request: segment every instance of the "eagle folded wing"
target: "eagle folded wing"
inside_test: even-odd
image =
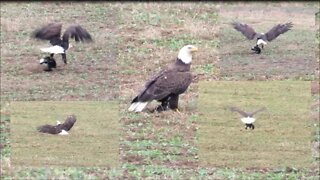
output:
[[[187,72],[177,72],[172,70],[168,70],[162,72],[155,78],[148,82],[146,88],[143,92],[139,98],[142,101],[159,100],[164,98],[170,94],[180,94],[184,92],[187,89],[191,82],[192,78],[191,73]]]

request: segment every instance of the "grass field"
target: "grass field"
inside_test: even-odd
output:
[[[319,71],[318,64],[315,57],[315,52],[317,49],[315,38],[316,23],[315,25],[315,14],[318,10],[315,4],[299,3],[259,3],[252,3],[239,6],[239,3],[235,3],[220,9],[221,25],[219,35],[221,42],[220,51],[219,49],[221,59],[219,63],[222,79],[235,80],[243,79],[247,80],[286,79],[304,79],[311,80],[318,77],[317,71]],[[233,20],[248,24],[255,29],[258,33],[262,32],[265,33],[271,29],[275,24],[289,22],[293,22],[293,29],[281,35],[276,39],[268,43],[262,51],[261,55],[252,54],[251,47],[255,45],[255,40],[249,41],[239,32],[232,28],[230,24]],[[273,16],[265,16],[266,11]]]
[[[109,3],[85,3],[63,2],[49,3],[51,2],[12,3],[8,3],[1,2],[1,85],[1,94],[2,100],[107,100],[117,98],[117,78],[116,74],[117,56],[117,33],[116,24],[119,18],[114,6]],[[38,41],[30,37],[34,30],[50,22],[63,22],[62,32],[71,24],[79,24],[86,28],[93,38],[94,43],[86,44],[76,43],[72,41],[74,48],[69,50],[67,56],[69,62],[67,66],[64,66],[60,55],[55,56],[58,64],[57,70],[50,73],[43,73],[38,66],[39,59],[43,58],[46,54],[41,52],[40,48],[51,46],[48,41]]]
[[[88,166],[86,167],[95,166],[116,167],[118,163],[118,144],[119,130],[117,102],[73,101],[28,101],[24,102],[11,102],[11,141],[12,153],[11,157],[12,165],[17,166],[34,166],[38,167],[49,166],[75,167]],[[68,136],[61,136],[39,133],[36,129],[39,125],[50,124],[55,125],[57,120],[63,123],[67,116],[72,114],[76,115],[77,121]]]
[[[209,78],[216,79],[219,72],[215,65],[218,59],[216,50],[219,42],[216,36],[218,29],[218,11],[214,3],[176,3],[128,3],[121,7],[121,13],[123,21],[118,28],[124,32],[122,45],[119,54],[119,62],[121,69],[125,70],[120,78],[121,84],[120,86],[122,103],[120,104],[121,120],[124,128],[123,132],[120,155],[123,166],[127,171],[127,177],[131,178],[148,177],[173,179],[178,178],[183,179],[191,177],[197,177],[197,169],[198,165],[197,152],[195,137],[196,128],[192,118],[196,111],[196,98],[197,84],[192,84],[189,88],[188,93],[180,97],[180,106],[182,113],[167,112],[160,114],[155,114],[143,113],[138,115],[127,112],[128,104],[131,100],[143,87],[145,81],[177,58],[178,50],[186,44],[192,44],[198,47],[199,52],[194,55],[191,68],[194,72],[194,82]],[[156,103],[148,106],[149,109],[154,108]]]
[[[199,134],[203,115],[200,111],[200,103],[198,98],[200,90],[198,82],[225,80],[267,80],[290,79],[297,81],[317,79],[319,72],[314,61],[314,13],[319,5],[315,3],[281,3],[277,4],[241,3],[187,2],[151,3],[63,2],[29,2],[17,3],[1,2],[1,133],[1,176],[5,179],[319,179],[319,169],[312,167],[250,167],[230,165],[214,166],[202,164]],[[116,166],[104,166],[103,162],[107,161],[109,149],[103,151],[104,156],[100,158],[101,166],[90,166],[93,161],[86,161],[87,165],[80,167],[66,161],[64,166],[54,165],[60,163],[52,162],[47,167],[19,166],[13,164],[26,158],[12,159],[14,151],[10,146],[11,140],[8,135],[13,135],[8,127],[10,120],[10,111],[7,101],[39,101],[48,100],[56,102],[74,100],[97,101],[109,107],[108,100],[119,100],[117,117],[120,123],[119,132],[118,161]],[[128,113],[127,109],[131,100],[143,87],[146,80],[177,58],[178,51],[184,44],[195,44],[199,49],[193,59],[191,69],[194,75],[193,82],[186,93],[180,97],[179,105],[182,113],[171,112],[153,113],[144,112],[140,114]],[[30,34],[35,28],[52,21],[64,23],[63,30],[69,24],[78,23],[87,28],[94,38],[94,44],[73,44],[75,48],[68,51],[69,64],[65,66],[57,55],[58,69],[50,73],[39,71],[37,62],[44,55],[38,48],[50,46],[48,42],[37,41],[30,38]],[[290,20],[294,21],[295,29],[283,35],[268,45],[261,56],[249,54],[252,43],[244,40],[242,36],[227,25],[234,17],[265,30],[275,23]],[[66,113],[60,116],[51,115],[47,116],[53,124],[59,118],[65,119]],[[318,124],[314,127],[314,147],[319,137]],[[319,98],[316,90],[312,97],[312,104],[316,104]],[[106,135],[108,129],[100,129],[99,136]],[[265,14],[267,10],[276,15],[277,19]],[[259,115],[259,119],[270,115],[265,111]],[[257,132],[262,131],[260,121],[257,121]],[[233,114],[234,123],[239,123],[237,114]],[[71,133],[76,133],[83,124],[79,124]],[[319,112],[318,106],[314,105],[313,114]],[[151,103],[147,109],[153,109],[157,103]],[[266,7],[266,11],[258,12],[259,7]],[[235,124],[234,127],[244,128],[241,124]],[[100,151],[95,145],[91,151]],[[314,124],[318,123],[317,118],[313,116]],[[280,14],[280,6],[285,9]],[[97,143],[100,147],[106,144]],[[77,163],[84,159],[76,159]],[[265,21],[258,22],[259,18]],[[233,162],[225,160],[229,164]]]
[[[220,81],[212,83],[200,83],[199,88],[199,109],[200,113],[199,122],[200,127],[198,132],[199,144],[199,154],[201,162],[213,166],[242,167],[250,168],[255,167],[295,167],[299,168],[304,167],[311,167],[312,163],[311,146],[311,133],[312,125],[310,117],[310,104],[311,100],[310,87],[310,82],[287,81],[253,82],[240,82]],[[257,120],[254,130],[245,130],[244,126],[240,120],[240,115],[229,110],[230,106],[236,106],[246,111],[253,111],[261,107],[266,107],[266,111],[257,114]]]

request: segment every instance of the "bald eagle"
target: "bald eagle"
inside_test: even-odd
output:
[[[71,46],[71,44],[69,44],[69,37],[74,38],[76,42],[91,42],[92,40],[91,36],[87,31],[87,30],[83,28],[79,25],[72,25],[67,28],[61,39],[61,32],[62,24],[60,23],[51,23],[41,28],[36,30],[32,33],[32,37],[35,38],[43,40],[49,40],[52,47],[44,48],[39,49],[44,52],[49,53],[52,58],[54,54],[61,54],[62,56],[62,60],[63,60],[66,65],[67,63],[66,52]]]
[[[284,33],[290,30],[293,25],[291,22],[283,24],[278,24],[276,25],[266,33],[256,33],[254,29],[251,27],[249,25],[237,22],[232,22],[234,23],[231,23],[234,28],[235,29],[243,34],[247,39],[252,40],[256,38],[256,45],[250,49],[259,55],[261,52],[261,48],[264,49],[263,48],[267,43],[267,41],[271,41],[277,38],[279,35]],[[261,47],[262,48],[258,47],[261,45]]]
[[[178,105],[179,95],[185,92],[189,86],[192,80],[192,75],[190,69],[192,58],[192,54],[198,50],[195,46],[191,45],[187,45],[180,49],[177,60],[167,68],[161,71],[153,77],[148,81],[146,82],[145,87],[136,97],[132,100],[131,105],[128,110],[130,111],[141,112],[145,108],[147,104],[154,100],[161,102],[161,104],[155,109],[159,112],[169,109],[178,110]]]
[[[243,111],[236,107],[230,107],[230,110],[233,111],[237,112],[243,116],[243,118],[241,118],[241,120],[245,125],[245,129],[249,128],[250,129],[251,127],[252,131],[255,127],[253,123],[257,120],[254,117],[253,119],[253,115],[266,109],[267,108],[263,107],[253,112],[248,112],[248,113]]]
[[[56,62],[54,58],[53,59],[53,55],[49,55],[51,56],[48,56],[44,58],[40,59],[40,64],[43,64],[47,66],[44,68],[44,71],[52,71],[52,68],[56,68]]]
[[[72,128],[76,121],[76,117],[75,115],[71,115],[69,116],[68,116],[64,123],[57,121],[57,125],[51,125],[45,124],[47,125],[39,126],[37,129],[38,131],[43,133],[54,134],[62,135],[66,135],[70,134],[67,132]]]

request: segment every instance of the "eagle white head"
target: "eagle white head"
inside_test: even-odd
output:
[[[184,47],[180,49],[178,56],[179,59],[186,64],[190,64],[192,60],[192,54],[197,51],[198,51],[198,48],[192,45],[188,45],[184,46]]]

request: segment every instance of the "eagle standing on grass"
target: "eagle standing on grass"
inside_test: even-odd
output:
[[[256,38],[256,45],[250,49],[256,52],[255,53],[259,54],[261,53],[261,48],[264,49],[263,48],[267,43],[268,40],[269,42],[277,38],[279,35],[284,33],[288,31],[293,25],[291,22],[283,24],[278,24],[276,25],[266,33],[256,33],[254,29],[251,27],[249,25],[237,22],[233,22],[232,25],[234,28],[235,29],[243,34],[247,39],[252,40]],[[261,45],[261,47],[262,48],[258,47]]]
[[[61,54],[62,56],[62,60],[63,60],[65,64],[67,64],[66,51],[71,47],[73,47],[69,43],[69,37],[74,38],[76,42],[91,42],[92,40],[91,36],[87,31],[87,30],[83,28],[79,25],[72,25],[67,28],[61,39],[61,32],[62,24],[60,23],[51,23],[47,25],[42,27],[43,28],[38,29],[33,32],[32,37],[43,40],[49,40],[52,47],[45,48],[41,48],[40,50],[47,53],[50,53],[50,57],[53,58],[54,54]]]
[[[180,49],[177,60],[166,69],[161,71],[147,82],[144,89],[132,100],[131,105],[128,110],[130,111],[141,112],[147,105],[149,103],[154,100],[161,102],[161,104],[155,109],[159,112],[167,110],[169,108],[174,110],[178,110],[178,105],[179,95],[185,92],[189,86],[192,80],[192,75],[190,69],[192,58],[192,54],[198,50],[196,46],[191,45],[187,45]]]
[[[45,124],[47,125],[39,126],[37,129],[39,132],[51,134],[66,135],[70,134],[66,131],[68,131],[72,128],[76,121],[76,117],[75,115],[71,115],[67,117],[67,118],[63,124],[61,122],[57,121],[57,125],[56,126]]]

